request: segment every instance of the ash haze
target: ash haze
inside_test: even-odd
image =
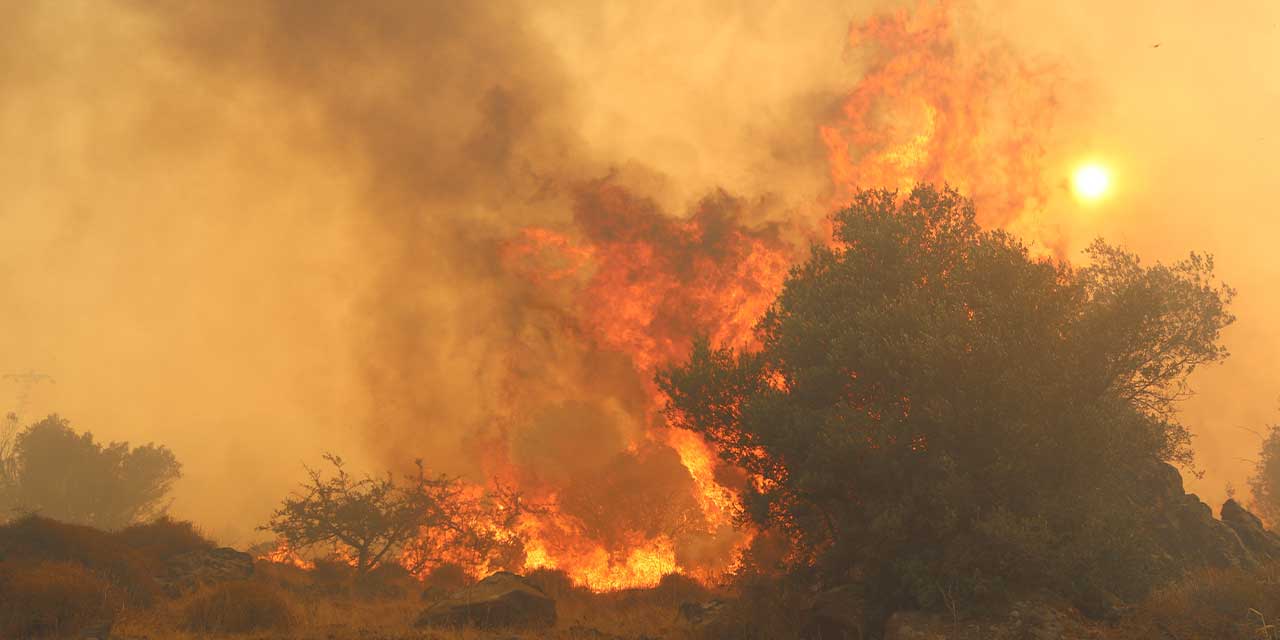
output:
[[[900,180],[947,178],[974,195],[988,223],[1006,225],[1048,251],[1072,258],[1098,234],[1152,259],[1171,260],[1192,250],[1214,253],[1223,279],[1239,289],[1228,364],[1196,374],[1197,396],[1184,406],[1203,476],[1189,485],[1211,503],[1223,498],[1228,482],[1242,488],[1261,427],[1280,418],[1280,338],[1271,327],[1280,303],[1274,239],[1280,231],[1280,3],[1242,0],[1228,10],[1201,3],[1036,2],[908,3],[663,2],[625,3],[224,2],[67,2],[0,3],[0,301],[0,370],[49,374],[55,383],[5,380],[0,399],[30,420],[54,411],[101,438],[165,443],[185,465],[172,510],[229,542],[247,542],[307,462],[332,449],[371,469],[423,458],[437,469],[479,480],[513,464],[519,478],[569,490],[599,471],[590,460],[629,460],[611,489],[643,505],[652,495],[632,485],[691,482],[668,448],[628,455],[647,441],[651,365],[590,332],[581,290],[542,286],[506,258],[526,229],[600,228],[619,211],[646,210],[647,233],[663,234],[661,220],[706,211],[752,231],[745,238],[789,253],[805,243],[842,194],[830,137],[839,133],[859,180],[871,166],[890,188]],[[921,150],[960,157],[862,156],[846,123],[849,95],[879,95],[864,79],[893,66],[866,49],[893,25],[850,39],[850,27],[895,10],[913,18],[895,59],[937,64],[955,93],[973,78],[993,78],[994,96],[943,95],[985,101],[980,110],[952,102],[929,127],[963,123],[946,146]],[[1110,194],[1087,208],[1071,197],[1071,174],[1088,161],[1110,169]],[[914,132],[912,112],[888,110],[866,120],[890,137]],[[604,183],[640,203],[616,209],[584,193]],[[735,543],[712,535],[680,553]],[[715,257],[729,250],[709,239],[697,249]],[[1013,189],[1016,203],[994,197]]]

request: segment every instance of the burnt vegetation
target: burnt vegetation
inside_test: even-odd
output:
[[[834,237],[793,268],[778,299],[754,328],[759,348],[727,349],[699,340],[683,363],[663,369],[657,377],[672,425],[702,435],[745,479],[740,523],[760,532],[734,572],[715,584],[669,574],[654,587],[593,594],[564,572],[541,567],[519,576],[494,570],[524,570],[529,556],[517,529],[521,516],[539,510],[512,487],[478,488],[415,463],[408,474],[353,475],[337,455],[307,475],[261,528],[275,538],[253,557],[215,545],[192,524],[164,516],[165,498],[181,467],[165,447],[98,443],[55,416],[15,432],[3,449],[3,498],[11,519],[0,528],[0,633],[8,637],[201,637],[205,634],[252,634],[256,637],[490,637],[629,639],[650,638],[1177,638],[1183,640],[1277,637],[1273,621],[1280,617],[1280,540],[1234,500],[1223,506],[1220,519],[1182,487],[1178,469],[1193,470],[1192,441],[1176,410],[1192,371],[1228,357],[1220,342],[1234,292],[1215,278],[1213,259],[1195,254],[1173,265],[1145,264],[1125,250],[1098,241],[1082,267],[1036,256],[1012,234],[980,228],[971,203],[952,189],[921,186],[908,194],[866,190],[834,218]],[[1257,510],[1270,522],[1280,513],[1280,434],[1267,432],[1251,487]]]

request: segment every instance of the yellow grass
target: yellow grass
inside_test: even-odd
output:
[[[287,593],[286,597],[294,614],[295,624],[286,631],[265,631],[223,636],[247,640],[350,640],[363,639],[396,640],[446,640],[521,639],[574,640],[589,638],[581,630],[591,629],[622,638],[657,637],[675,640],[692,637],[687,626],[677,615],[679,602],[666,602],[649,594],[601,594],[573,593],[557,599],[558,622],[554,629],[534,631],[507,630],[490,632],[468,629],[417,629],[412,624],[428,605],[415,593],[396,598],[375,598]],[[183,614],[190,602],[201,594],[192,594],[178,599],[165,601],[146,609],[135,608],[124,611],[114,630],[113,637],[186,640],[210,637],[207,633],[183,630]]]

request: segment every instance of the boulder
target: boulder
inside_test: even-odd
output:
[[[174,595],[200,587],[227,581],[245,579],[253,575],[254,570],[253,557],[245,553],[226,547],[193,551],[176,556],[168,562],[165,573],[159,580],[167,593]]]
[[[1256,566],[1256,560],[1234,529],[1226,523],[1213,517],[1212,509],[1194,494],[1185,493],[1181,476],[1177,469],[1168,463],[1156,462],[1144,484],[1156,507],[1153,528],[1174,574],[1186,569],[1199,567],[1238,568]]]
[[[416,627],[471,627],[483,629],[520,628],[528,629],[552,627],[556,621],[556,606],[554,600],[520,576],[507,572],[498,572],[431,605],[418,617]]]
[[[1260,561],[1273,561],[1280,560],[1280,536],[1265,529],[1261,520],[1238,503],[1233,499],[1228,499],[1223,505],[1220,512],[1222,521],[1233,530],[1249,553],[1256,559]]]

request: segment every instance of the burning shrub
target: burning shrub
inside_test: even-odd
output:
[[[921,186],[906,196],[884,191],[863,192],[834,219],[835,239],[794,270],[774,307],[756,327],[761,350],[737,353],[700,342],[686,365],[665,370],[658,381],[670,398],[669,417],[675,424],[703,435],[752,476],[746,500],[749,515],[762,525],[782,527],[798,545],[797,560],[814,560],[828,583],[841,584],[859,575],[885,603],[928,606],[1015,586],[1052,588],[1076,598],[1137,597],[1159,577],[1144,562],[1154,554],[1153,498],[1143,480],[1158,461],[1189,462],[1189,436],[1173,410],[1193,369],[1225,358],[1219,334],[1233,319],[1225,309],[1234,292],[1213,282],[1213,260],[1197,256],[1171,266],[1144,266],[1132,254],[1095,242],[1085,269],[1034,258],[1012,235],[980,230],[971,204],[954,191]]]
[[[182,627],[193,632],[236,633],[269,630],[285,630],[293,624],[294,616],[288,602],[279,590],[260,582],[244,580],[223,583],[193,598],[183,610]]]
[[[44,562],[27,565],[11,563],[0,563],[0,637],[10,638],[60,637],[76,635],[87,629],[109,629],[114,622],[119,603],[110,584],[81,565],[67,562]]]
[[[428,478],[420,460],[417,464],[417,473],[398,483],[391,476],[354,478],[344,468],[341,458],[328,453],[324,458],[334,467],[334,476],[326,478],[319,470],[308,469],[309,480],[302,493],[287,497],[264,528],[272,531],[295,551],[321,544],[330,545],[350,559],[357,575],[364,575],[426,532],[434,530],[464,530],[465,526],[459,519],[462,489],[456,481],[445,477]]]
[[[62,523],[37,516],[27,516],[0,527],[0,558],[20,558],[29,562],[76,563],[113,583],[134,603],[147,604],[159,593],[159,586],[154,577],[154,563],[141,553],[126,546],[115,535],[85,526]]]

